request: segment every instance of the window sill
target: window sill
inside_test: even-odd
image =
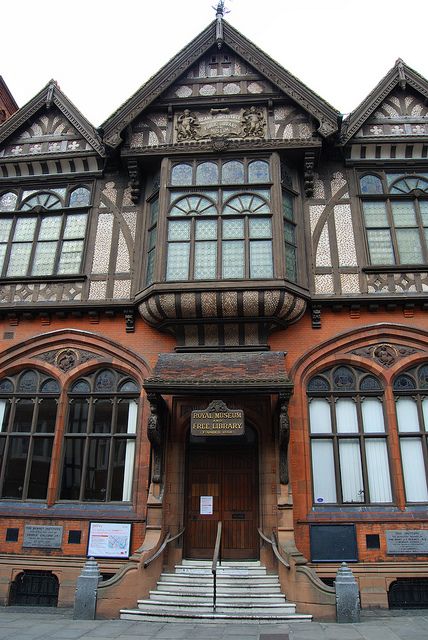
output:
[[[10,284],[33,283],[60,282],[67,281],[82,282],[87,280],[87,276],[80,274],[72,275],[66,274],[68,275],[57,275],[35,276],[28,276],[6,277],[0,278],[0,284]]]
[[[373,265],[362,267],[362,273],[372,273],[374,274],[379,273],[391,273],[414,272],[428,272],[428,264],[399,264],[395,265]]]

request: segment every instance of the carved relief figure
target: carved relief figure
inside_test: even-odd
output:
[[[198,131],[199,123],[196,116],[192,115],[189,109],[185,109],[183,113],[177,119],[177,123],[176,127],[177,133],[177,138],[179,141],[184,140],[195,138]]]
[[[241,128],[243,137],[262,137],[264,134],[264,129],[265,123],[263,114],[262,110],[258,109],[252,105],[250,108],[243,111],[241,119]]]

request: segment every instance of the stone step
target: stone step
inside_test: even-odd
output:
[[[216,611],[218,613],[249,614],[253,615],[272,612],[271,613],[283,615],[295,614],[295,605],[282,603],[278,604],[262,603],[254,603],[250,602],[245,604],[240,603],[239,606],[232,603],[228,604],[227,603],[217,604]],[[154,600],[140,600],[137,608],[146,613],[154,610],[161,611],[166,614],[171,613],[187,612],[195,614],[204,613],[209,613],[213,611],[212,603],[199,604],[188,602],[179,603],[177,602],[172,603],[162,600],[152,601]]]
[[[249,602],[259,604],[285,604],[285,597],[281,594],[256,594],[252,593],[246,594],[221,594],[217,593],[217,601],[218,605],[223,604],[234,604],[238,606],[245,605]],[[203,604],[207,603],[211,605],[213,598],[213,593],[180,592],[180,593],[168,591],[150,591],[150,601],[161,601],[180,604],[185,597],[187,604]]]
[[[278,582],[278,576],[266,574],[262,575],[234,574],[217,573],[217,583],[232,582],[242,583],[249,582],[256,582],[269,584],[270,583]],[[163,573],[160,578],[162,580],[164,576],[169,580],[172,580],[184,582],[186,581],[194,583],[212,582],[213,578],[211,571],[203,574],[192,574],[179,572],[175,573]]]
[[[179,611],[174,613],[152,610],[154,611],[147,612],[137,609],[125,609],[120,612],[121,619],[141,621],[151,621],[174,622],[193,623],[199,620],[209,620],[213,622],[244,623],[265,623],[293,621],[294,622],[307,622],[312,620],[312,616],[305,614],[292,614],[282,615],[275,613],[266,613],[255,615],[244,613],[216,613],[212,612],[204,613],[200,612],[196,613]]]
[[[267,575],[266,568],[264,567],[229,567],[217,566],[217,576],[231,576],[235,577],[246,576],[254,576],[254,577]],[[199,576],[205,576],[212,575],[211,567],[191,567],[179,565],[180,566],[175,567],[175,573],[180,575]]]
[[[281,593],[279,581],[275,583],[269,584],[255,584],[249,583],[237,585],[233,582],[227,583],[217,583],[217,593],[226,595],[232,593],[243,594],[274,594]],[[159,581],[157,585],[157,591],[161,592],[168,591],[172,591],[178,593],[199,593],[202,591],[208,594],[213,592],[213,586],[212,581],[198,584],[188,583],[179,583],[172,581]]]
[[[235,561],[227,560],[221,560],[221,566],[234,567],[260,567],[262,566],[259,560],[233,560]],[[184,559],[183,559],[180,566],[210,567],[211,568],[212,564],[211,560]]]

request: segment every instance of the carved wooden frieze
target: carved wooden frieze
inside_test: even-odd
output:
[[[55,366],[62,371],[66,372],[82,364],[91,360],[100,360],[101,358],[96,354],[85,350],[69,348],[61,349],[49,351],[37,355],[32,358],[43,361]]]
[[[386,98],[372,115],[357,132],[355,138],[368,137],[403,137],[428,136],[428,107],[421,97],[410,91],[405,92],[397,88]]]
[[[349,353],[368,358],[373,360],[383,367],[385,368],[389,368],[395,364],[400,359],[421,351],[421,350],[401,345],[390,343],[380,343],[353,350]]]
[[[175,115],[175,141],[180,142],[198,140],[209,140],[219,138],[265,138],[266,126],[266,108],[252,105],[245,109],[229,108],[212,109],[208,111],[200,111],[194,112],[189,109],[185,109]]]

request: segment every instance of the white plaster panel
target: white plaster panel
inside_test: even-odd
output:
[[[355,245],[355,240],[353,230],[351,212],[351,208],[349,204],[344,204],[334,206],[334,215],[336,230],[337,243],[339,259],[339,266],[357,266],[356,250]]]

